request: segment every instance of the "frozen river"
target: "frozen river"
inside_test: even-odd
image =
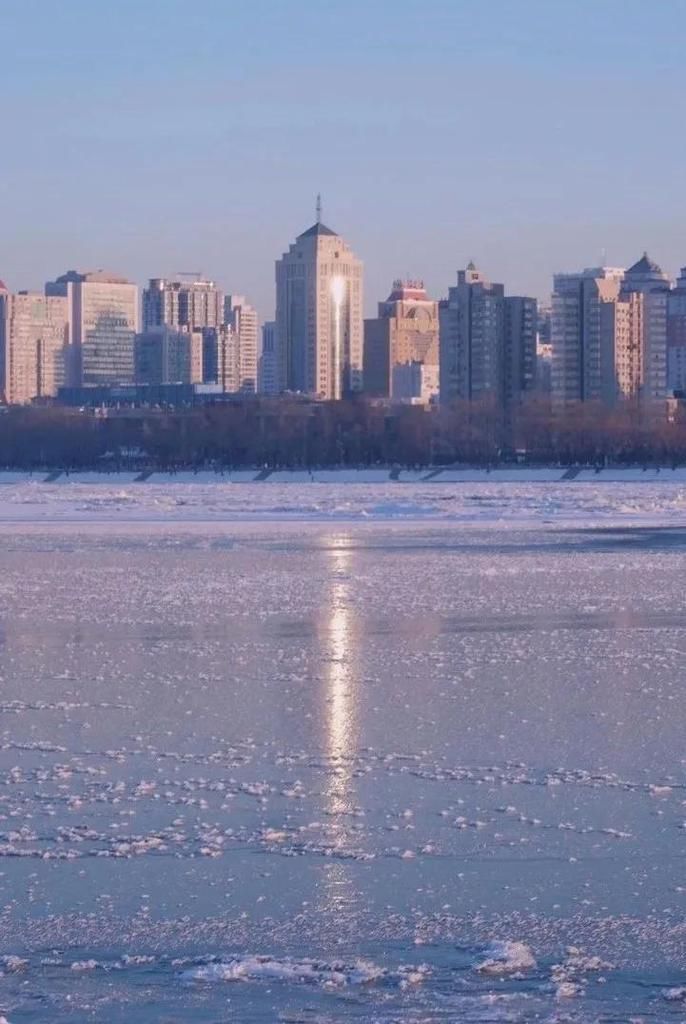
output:
[[[0,1018],[20,1022],[235,1022],[333,1024],[348,1022],[683,1021],[686,1016],[686,615],[686,486],[675,484],[204,485],[46,484],[4,484],[0,496]]]

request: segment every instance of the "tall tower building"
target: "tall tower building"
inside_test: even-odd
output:
[[[169,280],[160,278],[150,280],[148,286],[143,292],[142,310],[143,332],[161,326],[182,327],[192,330],[220,326],[224,321],[224,295],[213,280]]]
[[[602,399],[607,393],[608,384],[603,379],[611,365],[614,373],[614,360],[608,360],[603,341],[603,332],[608,327],[602,310],[606,303],[616,303],[625,271],[619,268],[601,267],[587,269],[578,273],[555,274],[551,313],[552,368],[551,381],[553,401],[559,405],[577,401]]]
[[[336,399],[362,388],[363,358],[363,265],[343,239],[319,220],[300,235],[276,264],[276,315],[279,362],[279,389],[301,392],[327,399]]]
[[[471,262],[464,271],[459,271],[457,285],[449,289],[449,296],[439,304],[440,335],[440,401],[493,399],[498,407],[504,410],[520,401],[525,393],[533,390],[536,378],[537,301],[533,298],[520,296],[506,297],[503,284],[491,284]]]
[[[36,398],[56,396],[59,387],[65,383],[65,362],[67,353],[68,325],[67,299],[62,297],[47,297],[39,293],[21,292],[11,295],[0,281],[0,393],[8,403],[26,403]]]
[[[669,293],[667,313],[667,333],[668,355],[667,380],[668,390],[686,392],[686,266],[681,271],[680,276],[677,280],[675,289]]]
[[[438,302],[428,298],[423,282],[395,280],[388,299],[378,304],[378,317],[364,321],[364,389],[369,394],[382,397],[429,400],[435,391],[438,378],[439,344]],[[402,394],[395,394],[394,381],[398,384]],[[411,364],[417,364],[413,370],[409,369]],[[409,367],[405,372],[399,367]],[[408,388],[408,382],[416,385]]]
[[[244,296],[236,295],[227,295],[224,301],[224,323],[230,327],[234,335],[237,348],[237,360],[238,390],[245,393],[255,393],[257,389],[258,363],[258,316],[256,311],[246,300]]]
[[[645,252],[641,259],[627,270],[621,286],[621,297],[638,294],[644,297],[642,344],[641,397],[644,402],[664,401],[667,391],[667,321],[668,299],[671,288],[671,280]]]
[[[70,364],[67,370],[67,384],[112,384],[133,382],[135,373],[134,341],[138,328],[138,287],[124,278],[101,271],[84,273],[69,271],[55,281],[47,283],[45,289],[46,296],[61,296],[67,299],[68,305]]]

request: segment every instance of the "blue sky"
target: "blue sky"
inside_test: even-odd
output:
[[[13,288],[34,287],[70,267],[108,267],[138,280],[196,269],[251,297],[265,318],[273,309],[273,261],[314,218],[315,193],[323,192],[325,221],[340,232],[365,261],[366,308],[384,298],[395,275],[423,276],[433,294],[441,296],[470,258],[513,293],[548,294],[551,272],[596,263],[627,264],[646,249],[671,273],[686,262],[686,133],[682,108],[686,91],[686,0],[394,0],[249,0],[0,0],[2,143],[0,150],[0,276]]]

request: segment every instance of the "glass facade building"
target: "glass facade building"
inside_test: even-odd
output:
[[[70,384],[100,384],[133,382],[135,375],[135,337],[138,330],[138,287],[124,278],[102,272],[84,273],[71,271],[46,286],[46,294],[67,297],[69,309],[69,339],[72,356],[68,374]]]

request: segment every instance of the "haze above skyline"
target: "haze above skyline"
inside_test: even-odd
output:
[[[365,262],[365,306],[369,314],[388,293],[394,277],[423,277],[432,296],[441,297],[470,258],[511,294],[549,295],[552,272],[596,264],[629,265],[646,249],[672,275],[686,262],[685,136],[679,103],[686,84],[686,1],[664,0],[657,7],[633,0],[579,0],[564,4],[544,0],[480,3],[450,0],[332,5],[303,0],[299,3],[156,0],[119,0],[109,5],[73,0],[55,6],[36,0],[0,0],[2,122],[0,276],[12,289],[37,288],[67,269],[106,267],[138,281],[195,269],[253,302],[264,320],[274,311],[274,262],[314,219],[316,193],[323,193],[324,221],[341,234]]]

